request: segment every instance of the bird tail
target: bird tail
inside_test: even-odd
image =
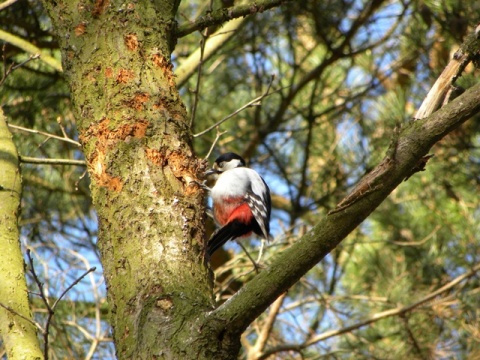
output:
[[[214,233],[208,242],[207,247],[207,253],[210,258],[213,253],[225,244],[228,240],[243,236],[249,233],[249,229],[239,222],[235,221],[232,221],[219,229]]]

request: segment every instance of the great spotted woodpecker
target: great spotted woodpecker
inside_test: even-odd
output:
[[[206,176],[216,178],[215,185],[210,189],[213,202],[213,213],[215,221],[221,226],[212,236],[207,245],[207,253],[210,257],[216,250],[225,244],[228,240],[248,236],[253,232],[263,238],[269,240],[271,205],[271,200],[269,188],[261,176],[255,170],[245,167],[245,160],[238,155],[230,152],[222,155],[217,158],[211,170],[207,171]]]

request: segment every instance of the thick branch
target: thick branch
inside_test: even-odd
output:
[[[7,0],[3,2],[0,5],[0,11],[6,8],[16,2],[18,0]]]
[[[40,60],[53,68],[58,72],[62,72],[62,67],[60,61],[57,60],[49,55],[44,51],[29,42],[10,33],[4,31],[0,29],[0,39],[5,41],[33,55],[40,55]]]
[[[309,270],[319,262],[368,216],[404,179],[425,155],[434,144],[451,131],[480,111],[480,84],[478,84],[428,118],[410,123],[400,132],[388,154],[372,172],[360,182],[365,188],[364,194],[347,207],[322,219],[313,229],[294,244],[291,248],[276,256],[270,266],[245,285],[240,291],[217,309],[207,316],[206,324],[216,324],[231,332],[231,336],[240,333],[278,297],[302,277]]]
[[[176,71],[176,79],[177,87],[180,88],[185,85],[190,77],[198,68],[199,62],[207,60],[219,50],[233,36],[238,33],[239,28],[245,23],[245,18],[239,18],[229,22],[213,34],[207,38],[203,52],[203,58],[200,47],[196,50],[186,59],[179,66]]]
[[[235,6],[235,7],[221,9],[210,13],[202,17],[191,23],[184,24],[179,26],[176,32],[176,37],[179,38],[183,37],[195,31],[200,31],[212,25],[221,25],[230,20],[237,18],[255,14],[281,5],[292,0],[263,0],[261,1],[256,1],[253,3]]]
[[[457,50],[450,61],[432,87],[420,107],[415,116],[416,119],[421,119],[427,117],[440,107],[442,103],[448,102],[448,95],[454,88],[455,82],[468,64],[474,59],[478,59],[479,55],[478,43],[478,35],[476,31],[474,33],[470,34],[462,45],[459,50]]]
[[[24,269],[24,264],[20,247],[18,222],[21,194],[21,182],[17,152],[2,112],[0,108],[0,250],[0,301],[2,305],[0,309],[0,334],[3,339],[7,354],[10,359],[42,359],[42,354],[36,334],[35,324],[29,307]]]

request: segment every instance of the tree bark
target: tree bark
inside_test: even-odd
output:
[[[192,182],[205,167],[192,153],[190,130],[186,121],[186,112],[176,88],[170,57],[174,44],[173,33],[178,0],[132,2],[106,1],[87,6],[78,1],[44,1],[45,6],[52,20],[61,45],[64,71],[71,90],[77,125],[91,180],[91,192],[99,223],[99,245],[111,312],[110,318],[118,358],[153,359],[211,358],[207,353],[219,353],[217,342],[199,343],[196,334],[200,332],[198,319],[214,308],[212,276],[204,258],[204,215],[203,192]]]
[[[0,108],[0,238],[0,331],[9,359],[43,359],[31,311],[29,305],[28,294],[25,276],[25,268],[20,246],[18,223],[22,186],[17,151],[3,114]]]

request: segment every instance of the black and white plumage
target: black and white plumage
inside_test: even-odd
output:
[[[207,252],[209,257],[229,240],[250,235],[252,232],[267,240],[270,238],[270,229],[269,225],[271,212],[271,200],[269,188],[263,179],[255,170],[245,167],[245,162],[242,157],[234,153],[226,153],[217,158],[211,170],[207,172],[207,176],[214,176],[216,180],[215,184],[211,189],[211,195],[213,202],[213,213],[215,221],[221,226],[212,236],[207,245]]]

